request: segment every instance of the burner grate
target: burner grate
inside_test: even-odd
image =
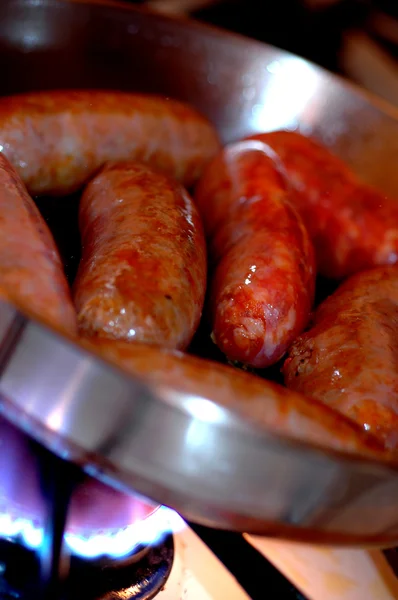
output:
[[[72,557],[69,575],[64,585],[62,600],[152,600],[164,586],[169,576],[172,567],[174,555],[174,545],[173,538],[170,534],[161,544],[149,548],[143,557],[137,562],[119,566],[113,560],[108,566],[103,563],[93,563]],[[38,587],[40,575],[39,561],[36,554],[13,542],[2,540],[0,544],[0,600],[38,600]]]

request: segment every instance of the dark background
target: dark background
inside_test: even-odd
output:
[[[398,106],[398,0],[206,0],[207,6],[193,10],[187,14],[196,19],[231,30],[295,53],[316,63],[325,68],[348,78]],[[171,2],[178,6],[179,0],[126,0],[134,3],[147,4],[152,7],[152,3]],[[359,42],[355,36],[359,33],[361,37]]]

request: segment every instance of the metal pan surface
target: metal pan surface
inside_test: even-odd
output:
[[[398,543],[398,475],[396,466],[327,452],[273,436],[225,407],[217,407],[211,420],[197,409],[205,399],[196,398],[194,403],[159,388],[155,392],[111,367],[13,307],[0,304],[0,412],[59,455],[79,463],[86,472],[122,490],[133,490],[182,512],[187,518],[212,526],[318,542],[384,545]],[[368,181],[398,196],[398,120],[395,111],[302,59],[271,47],[184,20],[175,20],[120,4],[57,0],[2,0],[0,7],[0,64],[5,75],[0,81],[0,95],[38,89],[71,88],[112,88],[165,94],[192,103],[215,123],[225,142],[253,132],[283,128],[298,128],[317,137],[353,166]],[[73,279],[78,241],[75,199],[50,201],[44,207],[64,257],[69,276]]]

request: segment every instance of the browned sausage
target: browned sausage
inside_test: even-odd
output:
[[[293,345],[284,366],[285,383],[288,387],[321,401],[359,423],[366,430],[380,437],[390,449],[398,446],[398,267],[378,267],[351,277],[317,309],[312,329],[297,339]]]
[[[308,229],[315,247],[318,271],[329,278],[340,279],[365,269],[385,264],[395,264],[398,260],[398,201],[383,194],[359,181],[343,162],[318,143],[295,132],[278,131],[253,137],[271,146],[279,155],[287,172],[289,179],[295,190],[295,203]]]
[[[52,236],[33,201],[13,168],[4,157],[0,154],[0,297],[6,300],[13,301],[28,309],[54,326],[72,334],[76,332],[76,316],[60,258]]]
[[[190,107],[174,100],[159,97],[108,91],[54,91],[36,92],[0,98],[0,147],[17,170],[31,194],[67,194],[82,186],[105,162],[131,159],[146,162],[183,182],[188,187],[197,180],[208,160],[217,152],[219,145],[216,132],[207,120]]]
[[[210,257],[215,267],[210,301],[215,342],[229,359],[257,367],[266,367],[280,359],[295,338],[305,327],[309,318],[314,292],[315,270],[313,248],[301,219],[290,202],[290,194],[283,175],[277,165],[273,152],[261,142],[242,142],[228,147],[209,165],[197,188],[196,201],[203,217],[210,246]]]
[[[244,418],[275,434],[328,448],[350,452],[360,452],[366,454],[373,452],[381,453],[381,446],[369,435],[365,433],[353,423],[318,402],[308,399],[281,386],[234,368],[174,351],[153,347],[143,344],[129,344],[125,342],[100,339],[79,340],[88,349],[102,356],[136,376],[150,383],[164,395],[164,392],[188,397],[203,398],[237,412]]]
[[[128,162],[107,166],[87,187],[81,200],[79,216],[83,253],[74,287],[74,298],[78,313],[78,321],[81,332],[132,341],[144,341],[182,349],[188,345],[198,325],[203,305],[206,280],[206,257],[204,236],[198,213],[186,191],[177,183],[141,164]]]

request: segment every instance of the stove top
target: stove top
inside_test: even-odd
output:
[[[263,598],[263,579],[267,579],[267,589],[274,590],[282,600],[297,600],[300,596],[278,571],[238,534],[223,533],[196,526],[196,533],[175,512],[163,507],[156,507],[147,500],[124,495],[82,475],[77,468],[57,457],[23,434],[4,419],[0,419],[0,440],[4,450],[0,455],[0,600],[149,600],[156,597],[160,600],[239,600]]]
[[[39,555],[10,539],[0,541],[0,600],[38,600],[44,598],[54,600],[149,600],[153,598],[159,600],[227,600],[256,600],[264,597],[264,585],[271,598],[278,598],[282,600],[300,600],[304,597],[258,552],[238,534],[223,533],[200,527],[195,528],[200,534],[196,533],[187,525],[176,534],[167,536],[161,543],[145,548],[142,553],[114,561],[106,560],[90,560],[71,557],[68,574],[59,589],[59,596],[54,596],[41,587]]]
[[[201,527],[187,525],[172,537],[167,537],[164,543],[156,545],[147,555],[135,563],[121,567],[72,559],[71,577],[63,589],[62,599],[114,600],[149,599],[166,600],[388,600],[398,598],[398,581],[383,554],[376,551],[350,550],[334,550],[216,531]],[[0,543],[0,600],[38,600],[43,598],[33,583],[37,575],[38,561],[34,554],[7,540]],[[282,573],[292,579],[307,595],[302,595]],[[392,564],[396,563],[396,551],[389,551]]]
[[[118,493],[93,481],[84,479],[76,468],[29,440],[5,421],[0,420],[0,437],[4,450],[0,466],[0,600],[151,600],[263,600],[267,598],[285,600],[392,600],[398,597],[397,552],[384,553],[373,551],[328,549],[218,531],[186,523],[173,511],[164,507],[153,509],[149,502]],[[33,484],[35,478],[41,483],[36,490]]]

